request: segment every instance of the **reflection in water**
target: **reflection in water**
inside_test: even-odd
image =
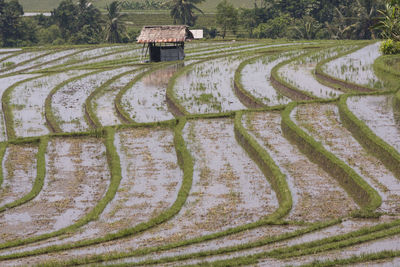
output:
[[[173,119],[175,117],[169,112],[166,100],[166,91],[169,81],[173,75],[185,66],[185,62],[173,63],[175,64],[162,65],[162,68],[147,74],[140,80],[135,83],[125,94],[122,99],[122,103],[126,112],[130,115],[133,120],[137,122],[153,122]]]
[[[241,62],[249,57],[247,56],[239,56],[235,55],[235,56],[214,59],[194,65],[187,73],[187,75],[183,75],[178,78],[175,85],[174,90],[182,104],[189,113],[201,114],[206,113],[213,113],[244,109],[246,108],[239,100],[234,93],[233,88],[233,84],[235,72]]]
[[[158,86],[162,87],[167,86],[170,79],[175,73],[185,66],[185,62],[180,62],[178,63],[177,63],[155,71],[146,76],[142,79],[143,83],[143,85],[148,86]]]

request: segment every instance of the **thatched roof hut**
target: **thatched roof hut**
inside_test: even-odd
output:
[[[194,39],[193,34],[189,31],[187,26],[183,25],[167,25],[163,26],[144,26],[139,37],[137,42],[145,44],[150,43],[179,43]]]
[[[145,56],[146,56],[149,49],[150,61],[155,62],[162,61],[166,61],[183,60],[185,56],[184,53],[184,42],[194,39],[193,34],[189,31],[187,26],[183,25],[164,25],[160,26],[144,26],[139,37],[137,42],[142,44],[147,45]]]

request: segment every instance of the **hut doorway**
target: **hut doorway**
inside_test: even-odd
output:
[[[184,60],[185,55],[184,52],[184,44],[183,42],[181,43],[175,43],[162,45],[162,44],[158,45],[155,43],[150,43],[149,45],[149,49],[150,61],[152,62],[169,61]]]
[[[185,56],[184,49],[184,42],[193,39],[193,34],[189,31],[187,26],[178,25],[174,25],[170,26],[145,26],[142,30],[140,35],[138,39],[138,43],[142,43],[146,46],[147,45],[145,56],[146,57],[148,51],[150,58],[150,62],[171,61],[183,60]]]

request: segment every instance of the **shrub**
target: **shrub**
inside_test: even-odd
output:
[[[268,23],[262,23],[260,24],[254,29],[253,34],[258,38],[271,38],[273,39],[286,37],[287,33],[292,22],[292,21],[289,15],[283,15],[270,20],[269,19]]]
[[[63,45],[67,42],[62,38],[61,37],[56,39],[52,42],[52,45]]]
[[[219,34],[218,30],[214,27],[209,28],[205,27],[203,27],[204,35],[205,38],[209,39],[213,39]]]
[[[390,39],[389,39],[381,43],[380,49],[382,53],[387,55],[396,54],[400,54],[400,42],[396,42]]]
[[[58,26],[57,25],[53,25],[47,28],[41,28],[39,29],[37,34],[39,41],[40,44],[49,44],[55,42],[55,40],[60,39],[61,39],[61,32]]]

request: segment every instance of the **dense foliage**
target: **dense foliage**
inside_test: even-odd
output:
[[[26,46],[38,44],[53,44],[57,45],[64,44],[95,44],[103,42],[127,42],[131,40],[127,35],[123,24],[121,21],[120,6],[120,2],[116,1],[112,2],[107,8],[108,14],[102,15],[99,9],[87,0],[79,0],[77,4],[71,0],[63,0],[56,9],[53,10],[50,17],[40,15],[33,17],[21,17],[24,13],[22,6],[15,0],[8,2],[0,0],[0,45],[5,47],[20,46]],[[132,37],[132,41],[136,38]]]
[[[106,27],[105,32],[106,36],[105,38],[107,42],[114,43],[120,43],[124,40],[123,34],[125,31],[125,25],[121,22],[122,14],[120,14],[120,2],[114,1],[108,6],[107,7]]]
[[[224,0],[218,4],[217,9],[217,24],[221,25],[222,31],[222,38],[226,38],[225,37],[227,30],[230,30],[235,33],[238,25],[238,13],[237,9],[234,8],[232,4],[228,3],[227,0]]]
[[[171,7],[171,13],[170,11],[171,16],[174,20],[175,25],[176,23],[190,26],[194,26],[196,22],[197,18],[197,17],[194,12],[195,10],[201,13],[204,13],[195,5],[200,3],[206,1],[204,0],[172,0],[166,3]]]
[[[121,2],[120,1],[122,9],[129,10],[166,10],[170,9],[170,5],[164,1],[162,0],[146,0],[143,2],[138,2],[131,0],[126,0]]]
[[[21,17],[24,14],[22,6],[19,4],[17,0],[6,2],[4,0],[0,0],[0,46],[21,46],[29,43],[35,39],[32,34],[31,27],[27,22],[22,20]]]
[[[196,6],[206,0],[147,0],[143,2],[136,2],[132,0],[116,1],[107,6],[107,13],[103,14],[87,0],[79,0],[77,4],[71,0],[63,0],[56,9],[52,11],[50,17],[39,16],[31,17],[22,17],[23,13],[22,7],[17,0],[6,1],[0,0],[0,46],[25,46],[39,44],[89,44],[105,42],[125,42],[134,41],[140,25],[128,28],[129,35],[126,31],[126,21],[122,20],[121,9],[155,10],[162,9],[169,9],[171,17],[174,23],[204,28],[206,37],[213,38],[218,35],[225,39],[226,34],[232,37],[259,38],[318,39],[370,39],[381,38],[393,40],[395,48],[400,39],[400,0],[256,0],[253,8],[236,8],[227,1],[220,1],[216,10],[215,21],[209,21],[207,25],[197,23],[198,16],[204,13]]]
[[[52,13],[52,18],[59,27],[63,39],[75,44],[82,44],[87,43],[91,44],[100,42],[102,29],[101,26],[101,12],[86,0],[79,0],[79,2],[76,6],[71,0],[63,0],[60,4]]]
[[[386,4],[384,9],[378,11],[381,16],[380,17],[378,22],[375,26],[375,28],[381,30],[381,36],[387,40],[381,44],[381,51],[385,54],[396,54],[400,53],[400,0],[389,0]]]
[[[313,39],[318,38],[347,39],[370,39],[376,37],[377,30],[371,28],[374,24],[378,15],[378,10],[384,6],[383,0],[309,0],[289,0],[285,1],[279,0],[263,0],[252,9],[241,9],[241,16],[245,29],[250,37],[287,38]]]

